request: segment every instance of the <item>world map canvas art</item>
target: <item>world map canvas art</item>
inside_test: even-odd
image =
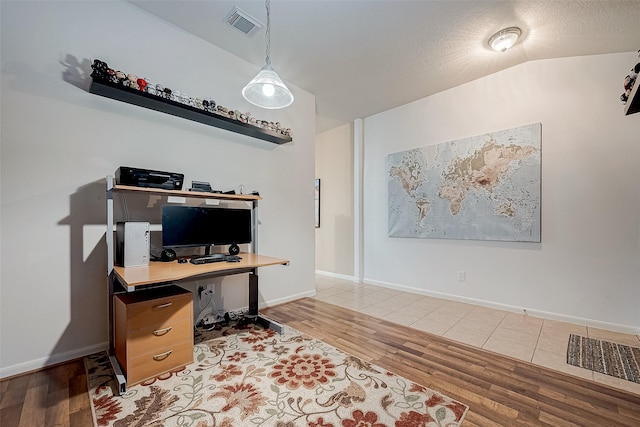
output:
[[[388,189],[388,236],[393,237],[457,239],[531,242],[541,242],[541,123],[533,124],[387,155],[386,166]]]

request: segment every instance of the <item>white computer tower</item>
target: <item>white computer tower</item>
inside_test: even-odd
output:
[[[116,225],[116,264],[125,267],[148,266],[150,258],[150,223],[146,222],[118,222]]]

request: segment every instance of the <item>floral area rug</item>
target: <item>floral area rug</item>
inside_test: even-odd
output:
[[[231,427],[257,426],[296,427],[378,427],[459,426],[468,410],[466,405],[341,351],[325,343],[286,326],[283,335],[253,325],[230,327],[197,334],[193,363],[181,369],[128,388],[124,396],[115,395],[116,385],[107,355],[103,352],[85,358],[90,394],[95,426],[130,427],[134,426]]]

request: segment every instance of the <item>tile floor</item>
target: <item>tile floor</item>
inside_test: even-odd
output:
[[[549,368],[626,390],[640,395],[640,384],[631,382],[570,365],[566,363],[566,350],[570,333],[640,347],[640,336],[609,331],[586,326],[546,319],[459,302],[365,284],[361,284],[322,275],[316,275],[316,299],[366,314],[381,317],[387,320],[474,346],[530,362]]]

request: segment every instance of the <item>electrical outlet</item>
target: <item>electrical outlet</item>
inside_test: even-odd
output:
[[[466,279],[466,272],[464,271],[458,271],[458,281],[464,282]]]

